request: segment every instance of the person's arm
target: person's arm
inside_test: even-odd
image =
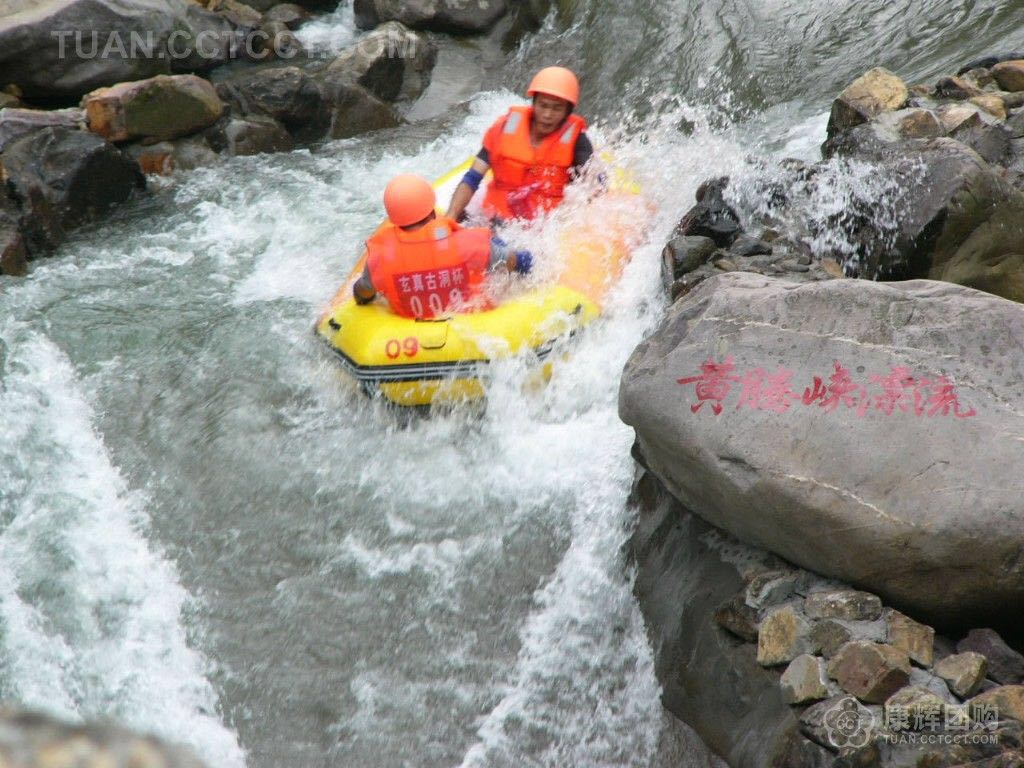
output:
[[[491,240],[491,247],[490,260],[488,270],[503,268],[523,274],[529,273],[532,267],[532,255],[530,251],[523,250],[517,251],[511,250],[506,242],[497,236],[493,236]]]
[[[454,192],[446,214],[450,218],[458,221],[464,212],[479,187],[484,175],[490,167],[488,162],[480,157],[487,151],[482,149],[471,167],[466,173]]]
[[[368,304],[373,301],[376,296],[376,290],[373,286],[368,267],[364,267],[363,273],[353,285],[353,295],[357,304],[362,305]]]
[[[594,153],[593,145],[585,132],[579,135],[575,144],[573,162],[570,168],[570,176],[573,181],[582,175],[586,166],[592,160]],[[601,190],[607,189],[607,175],[602,165],[597,169],[596,180]]]

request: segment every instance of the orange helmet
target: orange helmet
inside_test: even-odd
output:
[[[544,68],[537,73],[531,82],[527,91],[527,96],[532,97],[539,93],[563,99],[569,102],[575,107],[579,100],[579,86],[578,79],[572,71],[563,67],[553,66]]]
[[[390,220],[399,227],[409,226],[423,220],[435,211],[436,197],[433,187],[426,179],[414,174],[403,174],[393,178],[388,184],[384,193],[384,205]]]

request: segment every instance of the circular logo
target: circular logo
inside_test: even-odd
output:
[[[852,697],[844,697],[825,712],[823,723],[829,742],[838,749],[849,748],[858,748],[866,745],[875,730],[875,715]]]

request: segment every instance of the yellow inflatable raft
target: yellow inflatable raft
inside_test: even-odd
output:
[[[550,370],[549,356],[557,343],[599,317],[606,294],[620,276],[642,227],[638,190],[619,172],[614,172],[607,192],[588,205],[583,221],[558,233],[557,278],[549,284],[524,290],[491,310],[455,314],[439,320],[417,320],[393,314],[383,299],[361,307],[352,298],[352,286],[364,268],[365,252],[316,325],[316,333],[337,356],[346,372],[370,395],[380,394],[398,406],[418,406],[484,398],[490,361],[528,353],[546,377]],[[445,204],[472,160],[453,170],[435,183],[439,202]],[[544,254],[535,254],[535,260],[548,257]]]

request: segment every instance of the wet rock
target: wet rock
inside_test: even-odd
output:
[[[735,262],[730,259],[722,257],[723,258],[716,258],[713,262],[714,267],[724,272],[734,272],[739,270],[739,268]]]
[[[809,652],[812,646],[810,640],[811,624],[790,605],[770,611],[761,622],[758,633],[757,661],[763,666],[772,666],[788,663],[800,655]]]
[[[794,659],[785,670],[780,679],[783,699],[790,704],[798,704],[823,699],[828,696],[827,678],[824,663],[821,658],[808,654],[802,654]]]
[[[127,200],[135,190],[143,188],[145,181],[136,163],[110,143],[91,133],[59,127],[49,127],[8,144],[1,159],[7,182],[24,215],[23,229],[29,254],[34,256],[45,252],[61,241],[68,229],[96,219],[115,205]]]
[[[956,704],[960,702],[950,691],[945,681],[939,677],[926,670],[916,667],[912,667],[909,682],[910,685],[928,690],[939,698],[951,704]]]
[[[1011,718],[1018,721],[1024,721],[1024,685],[1004,685],[974,696],[968,703],[968,711],[975,719],[979,710],[995,711],[999,719]]]
[[[19,226],[19,213],[15,204],[9,199],[4,191],[0,188],[0,274],[12,276],[24,276],[28,270],[27,260],[28,256]]]
[[[907,653],[912,660],[925,667],[929,667],[933,664],[934,652],[934,640],[935,632],[932,627],[916,622],[905,615],[893,609],[887,609],[885,613],[885,619],[889,644]]]
[[[906,105],[909,94],[906,84],[897,76],[884,68],[877,68],[869,71],[849,85],[833,103],[827,133],[829,138],[856,126],[867,122],[881,113],[901,109]]]
[[[385,21],[398,21],[411,28],[458,34],[463,33],[478,33],[488,31],[508,10],[507,0],[354,0],[354,12],[357,26],[362,29],[372,29]]]
[[[1024,91],[1024,60],[1014,60],[999,63],[991,68],[991,73],[1002,90],[1012,92]]]
[[[865,747],[880,734],[883,722],[881,706],[865,706],[851,696],[843,695],[833,697],[808,707],[800,716],[800,730],[809,739],[833,752],[852,750]]]
[[[20,99],[16,96],[11,94],[0,92],[0,109],[13,108],[18,108],[22,106]]]
[[[0,153],[4,150],[7,144],[29,134],[47,127],[61,127],[71,129],[80,129],[85,127],[85,112],[80,109],[45,110],[9,108],[0,111]]]
[[[845,691],[868,703],[880,704],[909,682],[910,662],[905,653],[891,646],[867,641],[854,640],[844,645],[828,663],[828,674]]]
[[[125,150],[129,156],[135,159],[144,174],[168,175],[176,171],[186,171],[217,164],[218,156],[202,135],[183,139],[146,144],[129,145]]]
[[[327,96],[321,86],[313,77],[296,67],[276,67],[256,70],[233,77],[218,84],[217,91],[220,97],[231,106],[234,115],[241,117],[260,116],[272,118],[280,123],[296,141],[307,142],[322,138],[330,125],[330,105]]]
[[[206,30],[219,34],[228,28],[224,21],[200,6],[185,0],[146,0],[142,2],[125,2],[121,0],[54,0],[36,4],[20,13],[0,18],[0,83],[15,83],[29,99],[74,99],[99,87],[171,73],[173,65],[191,66],[196,65],[212,66],[220,62],[221,47],[211,49],[215,56],[198,61],[183,60],[182,54],[190,51],[189,43]]]
[[[951,133],[959,129],[984,125],[985,121],[982,117],[983,110],[976,104],[968,103],[945,105],[937,109],[937,114],[942,125],[944,133]]]
[[[875,595],[861,591],[845,589],[816,591],[808,595],[804,604],[804,610],[808,617],[823,619],[839,619],[871,621],[880,617],[882,608],[881,600]]]
[[[398,22],[390,22],[382,25],[343,52],[327,67],[323,77],[331,83],[362,86],[383,101],[411,100],[416,98],[427,89],[437,57],[437,46],[424,35],[413,32]]]
[[[8,709],[0,714],[0,761],[3,765],[30,768],[51,768],[55,766],[103,766],[107,768],[203,768],[203,764],[190,749],[163,743],[152,737],[142,736],[110,723],[98,724],[67,724],[45,715],[21,712]]]
[[[357,85],[329,83],[327,92],[332,108],[332,115],[329,136],[334,139],[346,138],[377,130],[394,127],[402,123],[402,119],[390,105],[378,99],[367,90]]]
[[[794,572],[773,570],[756,574],[747,585],[744,594],[746,604],[758,609],[780,604],[792,596],[798,585],[798,575]]]
[[[1024,522],[1003,513],[1019,502],[1003,479],[1024,461],[1024,444],[1011,437],[1024,431],[1024,363],[1017,351],[1024,334],[1024,307],[951,284],[922,281],[891,283],[837,280],[800,284],[737,272],[709,278],[673,306],[660,325],[633,353],[624,371],[619,398],[620,417],[636,430],[638,451],[646,465],[686,507],[748,543],[776,553],[789,562],[871,591],[923,621],[965,623],[983,616],[1016,622],[1016,607],[1024,603]],[[758,368],[785,381],[771,397],[764,386],[750,399]],[[913,378],[923,405],[908,384],[886,391],[881,381],[900,382],[901,367]],[[827,388],[848,380],[852,387],[845,400]],[[958,488],[938,504],[935,495],[940,488]],[[943,589],[922,589],[923,575]],[[736,379],[716,386],[717,374]],[[745,399],[741,379],[752,376]]]
[[[751,567],[760,567],[760,554],[746,548],[682,509],[651,475],[645,474],[637,483],[634,498],[643,499],[639,507],[637,525],[628,548],[638,568],[634,590],[643,613],[654,656],[655,672],[662,686],[662,700],[670,712],[693,728],[707,746],[733,766],[759,766],[768,764],[775,755],[805,755],[794,712],[782,699],[778,671],[764,669],[757,664],[754,646],[725,633],[711,617],[726,602],[740,594]],[[781,762],[777,765],[807,765]]]
[[[294,148],[294,140],[281,124],[269,117],[250,116],[246,118],[230,118],[219,124],[207,134],[210,145],[215,151],[222,152],[232,156],[244,156],[285,151],[289,151]]]
[[[714,619],[717,624],[742,640],[752,643],[757,641],[758,629],[758,622],[757,611],[747,605],[741,595],[736,595],[721,605],[714,615]]]
[[[686,213],[676,227],[674,235],[699,236],[711,238],[720,248],[728,248],[742,232],[739,217],[724,199],[724,192],[729,180],[724,177],[704,182],[697,190],[697,204]]]
[[[228,21],[234,26],[247,31],[258,29],[261,25],[262,17],[261,12],[249,4],[240,2],[236,0],[210,0],[207,4],[207,9],[215,13]]]
[[[673,302],[686,295],[704,280],[708,277],[708,274],[700,272],[694,272],[674,281],[671,286],[670,291],[670,298]]]
[[[783,260],[779,265],[784,271],[796,273],[806,273],[810,271],[810,267],[795,260]]]
[[[982,95],[971,98],[970,102],[996,118],[1000,120],[1005,120],[1007,116],[1007,112],[1006,105],[1003,99],[996,95],[993,94],[989,95]]]
[[[833,620],[824,620],[815,622],[810,635],[812,647],[827,659],[835,655],[843,645],[853,639],[852,630],[841,622]]]
[[[979,688],[987,673],[988,664],[984,655],[974,652],[968,651],[963,653],[948,656],[936,663],[934,669],[936,674],[945,681],[952,692],[962,698],[967,698],[973,695]]]
[[[662,254],[662,275],[663,283],[668,290],[673,283],[684,275],[693,271],[708,261],[715,252],[717,247],[714,241],[708,237],[679,235],[673,238],[665,247]]]
[[[979,96],[983,93],[981,89],[964,78],[958,77],[944,77],[937,82],[935,88],[935,93],[937,97],[951,99],[964,100]]]
[[[997,632],[989,628],[982,629],[972,629],[964,639],[957,643],[957,651],[961,653],[971,651],[985,656],[988,663],[988,677],[1003,685],[1024,683],[1024,656],[1008,646]]]
[[[909,685],[892,694],[885,702],[884,710],[887,723],[900,723],[900,730],[941,730],[946,720],[948,702],[925,688]]]
[[[967,127],[962,127],[952,133],[951,137],[971,148],[988,163],[999,165],[1009,165],[1015,158],[1011,133],[1002,125],[974,124]]]
[[[729,249],[731,253],[744,257],[749,257],[759,255],[771,255],[773,251],[772,246],[767,242],[761,239],[755,238],[741,233],[732,244]]]
[[[929,109],[913,108],[885,114],[879,119],[893,124],[893,131],[900,138],[930,138],[942,135],[945,131],[944,127],[935,112]]]
[[[161,141],[196,133],[215,123],[225,107],[213,85],[202,78],[192,75],[158,76],[147,80],[119,84],[92,92],[84,97],[83,102],[90,130],[108,140],[116,142],[134,139]]]
[[[295,30],[311,18],[310,13],[297,4],[291,3],[281,3],[273,6],[264,14],[263,19],[265,21],[283,23],[289,30]]]

